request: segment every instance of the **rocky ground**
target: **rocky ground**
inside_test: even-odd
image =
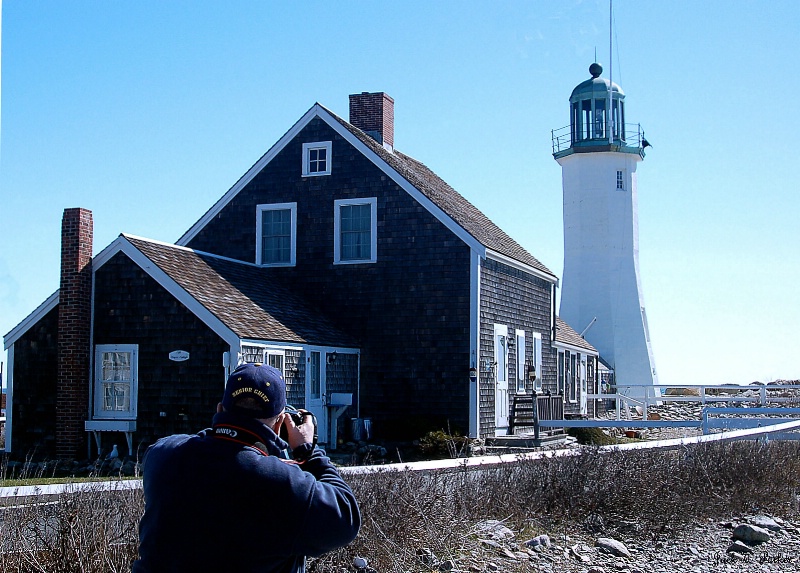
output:
[[[479,523],[474,530],[479,542],[479,549],[448,559],[438,559],[431,551],[424,549],[417,552],[421,571],[467,573],[534,571],[538,572],[615,573],[665,573],[680,572],[703,573],[784,573],[800,571],[800,530],[798,523],[762,515],[749,515],[726,521],[709,521],[673,531],[668,528],[656,535],[631,532],[612,536],[603,534],[594,535],[558,532],[542,533],[534,538],[523,538],[500,522],[490,521]],[[371,572],[367,562],[356,560],[356,571]]]

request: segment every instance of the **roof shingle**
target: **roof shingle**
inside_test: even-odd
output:
[[[297,343],[356,347],[352,337],[340,331],[325,318],[283,285],[278,283],[268,269],[180,247],[149,241],[138,237],[124,236],[128,241],[201,304],[241,338]]]

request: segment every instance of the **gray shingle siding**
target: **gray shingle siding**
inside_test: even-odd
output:
[[[550,315],[552,290],[552,284],[533,275],[493,260],[484,260],[481,267],[480,296],[480,352],[481,362],[478,367],[480,382],[480,437],[495,435],[495,383],[493,371],[486,371],[484,360],[494,361],[494,325],[499,324],[508,326],[509,337],[513,337],[516,329],[525,330],[526,360],[532,360],[533,354],[531,333],[540,333],[542,338],[542,374],[543,389],[556,390],[556,358],[551,349]],[[516,372],[516,351],[509,353],[508,367],[510,372]],[[515,379],[509,375],[509,387],[513,392]],[[525,382],[529,393],[533,388],[531,382]]]
[[[153,442],[156,438],[175,433],[194,432],[209,425],[217,403],[221,400],[225,378],[222,356],[230,348],[192,313],[122,253],[118,253],[95,273],[94,344],[138,344],[139,363],[137,431],[134,448]],[[169,361],[169,352],[179,349],[189,351],[190,359],[183,362]],[[116,441],[122,454],[126,448],[124,436],[117,436]]]
[[[56,414],[57,356],[58,306],[56,306],[24,333],[14,344],[14,357],[12,418],[14,422],[12,437],[12,451],[21,459],[31,456],[35,459],[55,455]],[[30,423],[17,423],[21,420]]]
[[[314,119],[249,182],[187,246],[237,259],[255,262],[256,204],[297,202],[297,266],[268,269],[269,276],[310,302],[338,328],[355,338],[361,350],[361,416],[374,418],[376,432],[388,437],[448,427],[465,433],[468,429],[470,249],[439,221],[362,154],[319,119]],[[339,199],[377,197],[377,263],[334,266],[334,200]],[[302,178],[302,142],[332,141],[332,173],[328,176]]]

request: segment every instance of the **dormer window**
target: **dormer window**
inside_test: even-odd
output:
[[[330,175],[331,171],[331,153],[332,143],[329,141],[325,142],[303,143],[303,153],[302,176],[306,177]]]

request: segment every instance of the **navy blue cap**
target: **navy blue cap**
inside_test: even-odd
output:
[[[226,411],[238,413],[250,417],[264,419],[275,417],[283,411],[286,405],[285,382],[279,370],[271,366],[254,363],[247,363],[238,366],[230,375],[226,384],[222,404]],[[246,407],[235,406],[243,398],[252,398]]]

